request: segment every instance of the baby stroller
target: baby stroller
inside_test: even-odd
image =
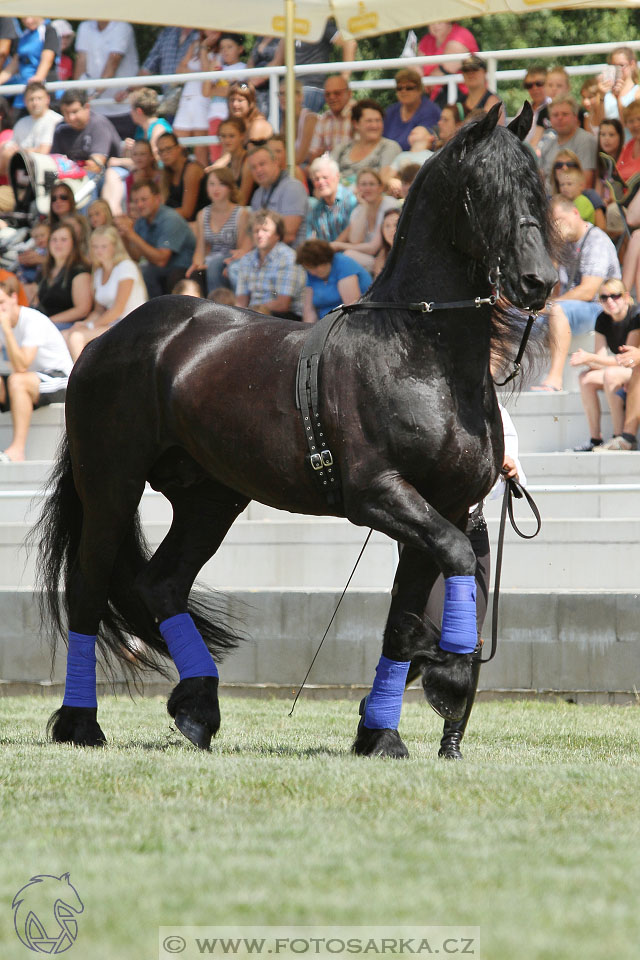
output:
[[[15,197],[15,209],[8,219],[14,218],[30,225],[41,216],[49,215],[51,187],[56,180],[65,180],[74,192],[77,208],[80,212],[91,203],[94,193],[94,182],[91,177],[87,176],[79,165],[60,155],[47,155],[17,151],[10,160],[8,175]]]

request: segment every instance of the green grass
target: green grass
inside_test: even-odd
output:
[[[11,899],[32,875],[69,873],[85,904],[78,941],[66,955],[72,960],[149,960],[157,956],[158,925],[359,924],[480,925],[483,960],[629,960],[638,958],[640,940],[640,871],[638,863],[640,777],[637,709],[528,702],[479,704],[475,710],[462,764],[435,759],[441,723],[423,704],[405,705],[400,728],[412,756],[405,762],[358,759],[348,755],[357,719],[356,703],[301,701],[292,720],[285,701],[227,699],[223,704],[223,727],[210,755],[198,753],[172,729],[161,700],[104,699],[99,715],[110,745],[104,750],[80,750],[46,743],[43,732],[52,701],[27,697],[0,699],[0,904],[0,957],[4,960],[31,956],[13,932]]]

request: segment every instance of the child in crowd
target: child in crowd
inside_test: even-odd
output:
[[[569,169],[558,173],[559,193],[571,199],[578,209],[583,220],[597,226],[602,230],[606,230],[605,204],[595,191],[585,192],[585,175],[580,169]],[[592,202],[591,194],[596,202]]]
[[[402,201],[407,197],[409,190],[421,168],[418,164],[408,164],[401,169],[399,177],[400,181],[400,192],[399,196]]]
[[[432,148],[434,144],[435,137],[426,127],[419,125],[411,130],[408,136],[410,151],[404,151],[394,158],[389,169],[394,172],[387,181],[387,192],[397,198],[403,197],[400,175],[403,168],[408,165],[416,165],[420,166],[433,155]]]
[[[219,287],[209,292],[207,299],[218,304],[232,306],[236,306],[235,296],[232,290],[225,287]]]
[[[47,253],[50,229],[47,222],[38,222],[31,228],[30,239],[20,246],[18,254],[18,265],[15,271],[16,275],[23,285],[37,285],[41,278],[41,264],[29,264],[23,263],[22,254],[28,250],[34,252],[44,259]],[[35,295],[35,287],[32,291],[27,290],[27,295],[31,292]]]
[[[196,280],[190,279],[182,279],[176,283],[171,292],[173,294],[203,298],[203,292],[200,285]]]

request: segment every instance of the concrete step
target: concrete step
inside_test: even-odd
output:
[[[53,404],[34,411],[27,439],[26,452],[27,460],[54,460],[59,440],[64,428],[64,404]],[[10,413],[2,413],[0,417],[0,450],[4,450],[11,441],[12,433],[12,423]]]
[[[518,394],[502,394],[498,397],[511,415],[518,433],[520,450],[525,453],[538,453],[570,450],[585,442],[589,434],[586,420],[579,393],[572,392],[548,393],[525,392]],[[612,435],[610,415],[605,399],[600,405],[603,412],[602,423],[603,436],[608,438]]]
[[[553,692],[602,700],[633,701],[640,682],[638,619],[638,591],[503,591],[501,595],[498,656],[480,672],[480,690]],[[292,693],[302,679],[339,598],[339,592],[327,590],[238,590],[223,599],[223,613],[241,617],[249,640],[221,665],[221,679],[226,682],[290,684]],[[381,639],[390,599],[388,591],[349,589],[309,678],[310,684],[370,685],[381,650]],[[63,680],[65,669],[64,648],[60,651],[52,674],[49,646],[40,638],[36,599],[30,590],[0,591],[0,696],[4,684],[31,681],[46,684]],[[491,602],[483,636],[490,638]]]
[[[365,538],[366,531],[340,519],[307,519],[263,522],[237,520],[217,554],[205,565],[199,577],[206,584],[220,589],[293,587],[340,588],[345,584]],[[533,541],[521,540],[508,525],[506,534],[503,585],[508,588],[603,589],[634,589],[640,581],[640,519],[616,518],[545,519],[540,535]],[[7,587],[28,586],[33,583],[33,557],[26,557],[22,544],[30,527],[24,523],[0,523],[0,584]],[[354,576],[353,586],[390,588],[397,562],[397,548],[393,542],[379,533],[374,533]],[[154,521],[144,525],[152,549],[159,545],[167,530],[167,523]],[[489,518],[490,535],[495,548],[498,527],[498,519]],[[533,522],[523,519],[520,525],[526,533],[532,530]]]

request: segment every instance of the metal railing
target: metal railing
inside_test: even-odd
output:
[[[605,55],[621,45],[640,51],[640,41],[623,39],[611,42],[485,51],[480,52],[486,62],[489,87],[497,92],[501,83],[523,79],[527,69],[498,70],[500,62],[510,60],[540,61],[566,59],[595,54]],[[393,71],[410,66],[421,67],[427,64],[445,64],[461,60],[460,53],[425,57],[404,57],[301,65],[295,66],[295,76],[303,79],[306,74],[332,74],[338,71],[360,73],[370,70],[384,70]],[[46,84],[50,91],[77,89],[105,90],[174,84],[183,84],[189,81],[220,79],[220,70],[202,72],[72,81],[58,81]],[[279,129],[279,105],[278,98],[279,82],[286,72],[286,67],[225,69],[223,78],[230,81],[237,79],[249,80],[253,77],[269,77],[269,119],[275,129]],[[456,84],[462,80],[462,74],[451,74],[446,77],[423,78],[424,87],[447,85],[450,103],[454,101]],[[352,90],[369,89],[389,89],[395,87],[392,77],[369,80],[350,80]],[[566,68],[570,75],[591,75],[601,71],[605,63],[571,66]],[[0,85],[0,94],[11,96],[26,90],[25,84]],[[112,104],[117,101],[96,99],[95,104]],[[201,142],[213,139],[204,137]]]

